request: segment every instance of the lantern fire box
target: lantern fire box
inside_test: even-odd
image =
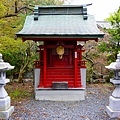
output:
[[[26,17],[26,20],[23,29],[19,32],[17,34],[18,37],[22,37],[23,41],[30,40],[32,40],[36,42],[42,41],[43,43],[44,44],[38,46],[39,50],[36,51],[40,53],[40,59],[37,61],[35,61],[34,79],[35,81],[35,99],[42,100],[61,100],[66,101],[83,100],[85,99],[86,77],[86,69],[85,62],[82,58],[82,53],[85,51],[79,43],[79,45],[76,43],[85,42],[89,40],[93,40],[97,41],[99,37],[101,39],[104,35],[97,27],[94,17],[95,16],[89,15],[87,13],[87,6],[90,4],[86,5],[88,4],[84,5],[73,5],[51,6],[35,6],[34,11],[34,15],[30,15]]]

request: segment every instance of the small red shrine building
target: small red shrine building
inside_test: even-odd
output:
[[[86,51],[82,49],[82,45],[78,44],[78,42],[85,42],[89,40],[93,40],[97,41],[99,37],[100,38],[104,36],[104,35],[97,27],[94,16],[90,15],[87,14],[87,5],[66,5],[68,6],[62,5],[64,6],[35,6],[34,11],[34,15],[30,15],[26,17],[26,20],[23,29],[19,32],[17,34],[18,37],[22,37],[23,41],[30,40],[32,40],[36,42],[42,41],[43,43],[38,46],[39,50],[36,51],[40,53],[40,59],[37,61],[35,61],[35,69],[34,73],[35,87],[35,98],[41,100],[83,100],[85,99],[86,77],[86,69],[85,62],[82,58],[82,52]]]

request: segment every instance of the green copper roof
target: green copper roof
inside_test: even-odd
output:
[[[34,19],[35,15],[31,15],[26,17],[26,20],[24,26],[22,30],[16,34],[19,37],[53,37],[59,36],[62,37],[74,37],[91,38],[96,38],[103,37],[104,35],[97,27],[96,22],[94,16],[90,15],[87,15],[87,20],[86,18],[85,20],[83,15],[75,14],[48,14],[50,15],[43,14],[45,15],[41,14],[43,15],[38,15],[38,18],[36,19]]]

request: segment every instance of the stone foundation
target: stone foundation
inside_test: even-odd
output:
[[[120,98],[115,98],[112,96],[110,96],[109,99],[109,106],[106,106],[106,110],[108,114],[111,118],[120,117]]]
[[[57,89],[59,90],[50,89],[39,89],[39,88],[35,90],[35,99],[38,100],[43,100],[58,101],[78,101],[85,100],[85,89],[84,88],[78,89],[77,88],[75,89],[76,88],[72,89],[65,89],[67,90],[63,89]]]

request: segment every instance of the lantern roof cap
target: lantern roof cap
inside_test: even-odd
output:
[[[2,71],[14,69],[14,66],[11,66],[8,62],[4,62],[2,58],[2,54],[0,52],[0,71]]]
[[[116,62],[112,62],[109,66],[104,66],[108,69],[113,70],[120,70],[120,53],[116,55],[118,56],[117,57]]]

